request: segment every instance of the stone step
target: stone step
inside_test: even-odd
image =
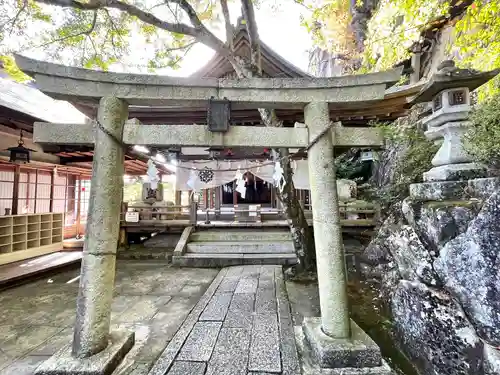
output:
[[[260,253],[262,254],[279,253],[294,253],[293,243],[289,241],[271,242],[257,241],[252,242],[191,242],[186,245],[187,253],[207,253],[224,254],[222,253],[231,254],[256,254]]]
[[[189,267],[205,267],[203,268],[220,267],[243,265],[269,265],[273,264],[280,265],[292,265],[298,263],[295,254],[239,254],[195,253],[186,253],[181,256],[173,256],[172,262],[174,266]]]
[[[266,241],[270,242],[275,241],[291,241],[292,239],[289,231],[243,231],[201,231],[190,234],[190,242],[229,242]]]

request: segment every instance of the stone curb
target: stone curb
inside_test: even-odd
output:
[[[282,267],[275,270],[275,276],[274,274],[278,316],[278,324],[280,339],[282,366],[282,375],[300,375],[301,373],[298,357],[298,353],[295,340],[294,329],[290,310],[290,306],[284,280]]]

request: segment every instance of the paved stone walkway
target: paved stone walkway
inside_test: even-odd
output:
[[[160,356],[153,368],[149,371],[149,375],[231,375],[300,374],[290,308],[286,292],[281,266],[239,266],[222,269]]]
[[[113,375],[146,375],[196,304],[219,272],[213,269],[178,269],[157,260],[153,261],[126,261],[118,263],[111,319],[113,328],[124,328],[136,332],[136,343],[123,362]],[[79,274],[79,268],[4,291],[0,295],[0,375],[32,375],[36,367],[72,340],[78,283],[75,279]]]

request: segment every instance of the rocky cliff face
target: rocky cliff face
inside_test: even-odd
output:
[[[377,236],[363,252],[364,273],[380,280],[381,294],[391,308],[396,335],[404,350],[424,375],[463,375],[500,374],[500,353],[497,349],[500,345],[500,270],[500,194],[498,190],[483,202],[478,200],[466,200],[450,202],[414,202],[407,199],[398,206],[383,224]]]

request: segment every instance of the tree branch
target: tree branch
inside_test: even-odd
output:
[[[187,15],[191,22],[195,27],[198,33],[196,37],[199,41],[203,43],[217,51],[218,51],[231,61],[234,60],[232,50],[228,49],[221,40],[217,37],[204,26],[193,7],[189,4],[187,0],[166,0],[166,2],[177,4],[182,8]]]
[[[252,0],[241,0],[242,4],[242,10],[243,16],[246,21],[246,27],[249,39],[251,54],[251,64],[256,67],[259,74],[261,74],[260,53],[260,40],[258,32],[254,9],[253,5]]]
[[[59,38],[51,40],[42,44],[35,46],[35,48],[45,47],[45,46],[59,42],[76,37],[84,35],[89,36],[94,30],[96,26],[97,16],[97,10],[94,11],[93,19],[91,25],[91,26],[88,30],[84,30],[80,32],[74,34]]]
[[[122,2],[118,0],[113,0],[93,1],[86,3],[74,0],[35,0],[37,2],[55,6],[76,8],[82,10],[94,10],[106,8],[112,8],[120,10],[138,18],[142,21],[167,31],[196,37],[199,33],[197,29],[182,23],[172,23],[164,21],[149,12],[144,11],[133,5]]]
[[[168,0],[165,2],[168,2],[177,4],[184,10],[191,22],[196,28],[205,29],[205,27],[202,23],[193,7],[185,0]]]
[[[119,0],[94,0],[86,3],[75,0],[34,0],[45,4],[63,7],[69,7],[84,10],[95,10],[107,8],[114,8],[136,17],[145,23],[155,26],[166,31],[192,36],[200,42],[219,52],[231,62],[235,62],[234,56],[231,50],[225,46],[223,42],[212,33],[202,24],[193,8],[188,4],[186,0],[171,0],[167,2],[179,4],[186,13],[195,27],[190,26],[183,23],[174,23],[163,21],[151,13],[140,9],[133,5],[125,3]]]
[[[220,0],[220,2],[225,23],[226,39],[226,43],[233,52],[234,50],[233,42],[234,34],[234,28],[232,24],[231,23],[227,0]]]
[[[23,4],[18,11],[14,17],[6,22],[0,26],[0,30],[4,28],[3,27],[9,23],[12,23],[12,26],[14,26],[21,14],[28,6],[28,0],[23,0]],[[13,27],[11,27],[9,33],[9,37],[12,33],[13,29]]]

